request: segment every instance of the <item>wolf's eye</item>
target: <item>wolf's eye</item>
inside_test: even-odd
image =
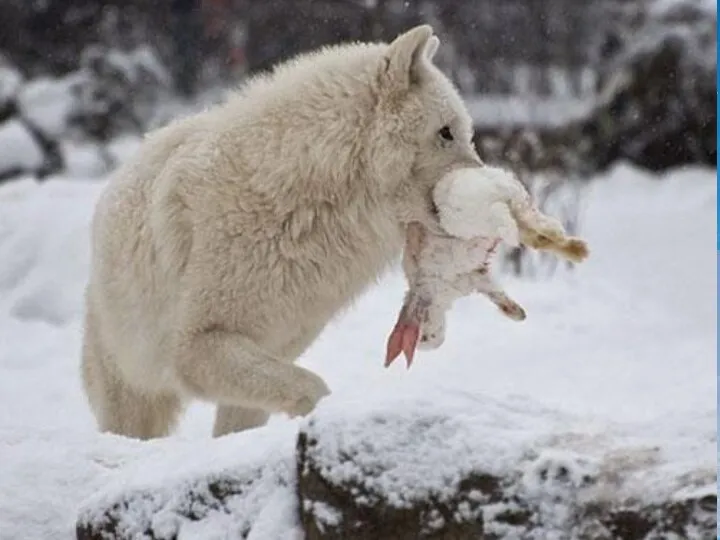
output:
[[[446,141],[451,141],[455,140],[449,126],[445,126],[441,129],[440,129],[438,133],[439,133],[440,137]]]

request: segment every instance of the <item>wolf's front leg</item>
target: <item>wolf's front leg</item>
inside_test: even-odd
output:
[[[229,406],[244,407],[270,412],[284,412],[291,416],[301,416],[309,413],[320,399],[331,392],[319,376],[306,369],[278,359],[261,350],[253,341],[238,333],[219,330],[210,330],[182,337],[173,352],[178,380],[188,393],[198,398]]]

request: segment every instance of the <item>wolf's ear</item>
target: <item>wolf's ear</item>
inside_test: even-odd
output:
[[[425,48],[425,52],[426,58],[430,61],[432,61],[438,49],[440,42],[439,38],[437,36],[433,35],[428,41]]]
[[[427,65],[435,53],[440,42],[433,34],[431,25],[426,24],[415,27],[399,36],[389,44],[384,60],[387,76],[396,84],[406,87],[420,83]]]

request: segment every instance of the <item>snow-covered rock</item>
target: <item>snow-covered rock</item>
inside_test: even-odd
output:
[[[527,400],[500,401],[479,395],[454,395],[427,389],[416,397],[402,394],[369,403],[363,394],[352,400],[330,399],[323,401],[301,430],[299,449],[299,480],[300,507],[307,540],[342,538],[347,540],[440,538],[457,539],[634,539],[680,538],[694,540],[710,538],[716,529],[715,456],[711,447],[697,443],[698,433],[679,433],[671,445],[652,427],[590,426],[568,415],[555,413]]]
[[[153,538],[159,540],[191,538],[268,540],[371,539],[414,540],[424,538],[516,540],[577,539],[655,540],[661,538],[705,540],[716,530],[715,451],[706,441],[715,436],[711,431],[688,424],[683,430],[658,428],[657,424],[617,425],[574,417],[523,398],[500,400],[479,394],[459,395],[425,388],[420,392],[376,393],[369,402],[367,389],[325,399],[308,418],[297,423],[289,421],[206,442],[153,442],[153,452],[135,459],[106,477],[105,485],[83,501],[77,526],[78,540]]]
[[[107,535],[119,540],[196,538],[206,540],[242,539],[269,540],[301,540],[295,491],[294,431],[274,428],[255,430],[206,442],[184,443],[173,449],[138,460],[122,470],[101,489],[82,503],[77,526],[77,540],[103,539]]]

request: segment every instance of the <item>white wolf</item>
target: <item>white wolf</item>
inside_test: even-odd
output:
[[[419,25],[389,43],[357,43],[334,46],[299,56],[254,79],[222,105],[171,124],[149,135],[134,159],[124,164],[110,180],[95,209],[92,233],[92,269],[87,287],[82,369],[84,388],[101,430],[142,439],[168,435],[186,402],[197,398],[218,404],[215,436],[263,424],[271,412],[304,415],[330,390],[319,376],[294,364],[332,318],[377,279],[399,257],[408,223],[417,222],[430,230],[439,230],[431,196],[434,185],[449,170],[482,165],[471,141],[472,123],[454,86],[431,61],[439,43],[430,26]]]

